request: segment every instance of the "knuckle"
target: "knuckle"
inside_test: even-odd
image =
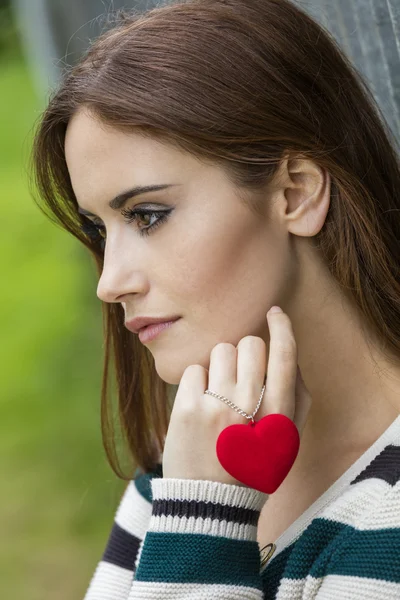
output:
[[[236,350],[234,345],[230,343],[224,342],[220,342],[214,346],[211,352],[213,353],[217,353],[221,352],[228,351]]]
[[[202,365],[196,364],[192,364],[188,366],[187,366],[183,374],[183,376],[188,377],[192,377],[203,376],[203,375],[206,370]]]
[[[293,360],[297,353],[297,346],[295,342],[290,340],[281,341],[276,343],[274,350],[279,356],[283,360]]]
[[[237,346],[238,348],[240,347],[249,345],[250,346],[258,346],[265,345],[264,341],[261,337],[250,335],[243,337],[239,342]]]

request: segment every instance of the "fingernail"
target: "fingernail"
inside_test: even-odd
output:
[[[283,312],[281,308],[278,306],[273,306],[268,312],[267,314],[274,313],[281,313]]]

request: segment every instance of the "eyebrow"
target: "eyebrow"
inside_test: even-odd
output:
[[[138,186],[133,188],[122,193],[117,196],[109,202],[109,206],[114,210],[118,210],[123,207],[128,200],[138,195],[143,194],[149,192],[162,190],[167,188],[172,187],[179,184],[158,184],[160,185]],[[78,211],[80,214],[97,217],[97,215],[78,206]]]

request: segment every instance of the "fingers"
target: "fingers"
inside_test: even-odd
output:
[[[194,411],[198,409],[198,398],[202,396],[207,386],[207,369],[197,363],[187,366],[181,378],[173,407],[173,414],[177,409],[188,414],[188,415],[192,415]]]
[[[281,313],[267,313],[267,317],[270,334],[270,344],[266,386],[265,395],[265,401],[268,406],[268,413],[281,413],[294,421],[295,409],[295,391],[297,371],[297,346],[294,335],[291,322],[288,315]]]
[[[208,379],[208,388],[217,393],[225,396],[230,397],[234,391],[236,383],[237,369],[237,350],[231,343],[219,343],[213,347],[210,356],[210,361]]]
[[[250,416],[257,405],[264,382],[266,387],[258,416],[258,420],[267,414],[280,413],[290,418],[301,432],[306,422],[311,402],[311,397],[301,377],[297,377],[298,369],[297,361],[298,357],[297,346],[289,316],[282,312],[280,313],[267,313],[267,318],[270,336],[268,367],[266,366],[267,356],[267,346],[262,338],[250,335],[241,339],[236,347],[229,343],[219,343],[211,350],[209,370],[197,364],[187,368],[181,381],[181,389],[185,392],[187,410],[189,409],[191,396],[194,407],[199,396],[203,396],[204,405],[217,414],[223,407],[214,398],[204,393],[206,388],[226,397]]]
[[[211,351],[208,382],[209,389],[227,397],[239,408],[250,414],[255,410],[264,382],[266,370],[266,344],[261,338],[254,336],[247,336],[242,338],[236,347],[229,343],[218,343]]]
[[[250,335],[241,339],[237,346],[237,384],[235,393],[236,397],[235,403],[239,405],[242,409],[250,415],[256,408],[265,379],[266,369],[266,344],[262,338]]]

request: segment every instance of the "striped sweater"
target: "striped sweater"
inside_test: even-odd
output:
[[[210,481],[163,478],[161,462],[154,472],[145,474],[137,472],[125,491],[117,511],[106,549],[93,575],[84,600],[207,600],[211,598],[218,600],[400,600],[400,414],[371,447],[274,542],[276,546],[274,553],[264,562],[257,540],[257,523],[262,507],[269,496],[250,488]]]

